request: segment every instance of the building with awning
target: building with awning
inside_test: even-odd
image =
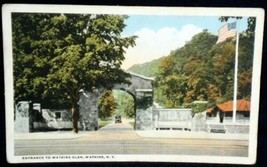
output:
[[[250,117],[250,108],[251,104],[250,101],[244,100],[245,99],[241,99],[236,101],[236,116],[234,121],[233,118],[233,109],[234,101],[230,101],[219,104],[213,107],[206,110],[206,128],[207,132],[212,133],[230,133],[247,134],[249,133],[250,125],[249,127]]]
[[[218,104],[214,107],[206,110],[207,116],[207,120],[210,121],[219,121],[220,123],[233,121],[232,120],[233,114],[233,106],[234,102],[233,101],[229,101],[224,103]],[[237,100],[236,117],[236,121],[240,123],[241,122],[246,123],[249,121],[250,113],[250,101],[245,100],[243,99],[239,99],[241,100]]]

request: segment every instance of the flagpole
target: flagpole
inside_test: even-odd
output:
[[[237,103],[237,97],[238,81],[237,83],[238,79],[238,52],[239,38],[239,34],[237,26],[238,26],[236,21],[236,32],[237,30],[236,34],[237,32],[236,37],[236,41],[235,56],[235,67],[234,82],[234,90],[233,105],[233,123],[237,122],[236,121],[236,117]]]

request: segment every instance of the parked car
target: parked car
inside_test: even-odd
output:
[[[115,123],[121,123],[122,121],[121,120],[121,116],[117,115],[115,117]]]

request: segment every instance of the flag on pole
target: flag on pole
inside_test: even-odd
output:
[[[236,121],[236,117],[237,103],[237,99],[238,83],[238,56],[239,40],[239,34],[236,27],[237,25],[236,21],[235,23],[236,35],[236,41],[235,56],[235,68],[234,72],[235,70],[234,77],[234,88],[233,103],[234,101],[233,108],[233,123],[237,122]]]
[[[238,77],[238,51],[239,39],[239,35],[237,29],[237,22],[232,22],[234,23],[227,23],[219,29],[219,37],[217,43],[223,42],[228,38],[232,37],[236,37],[236,43],[235,54],[235,58],[234,81],[234,85],[233,102],[233,123],[237,122],[236,121],[236,117],[237,103],[237,93],[238,85],[237,81]]]
[[[227,23],[219,29],[219,37],[217,41],[217,44],[221,42],[224,42],[227,38],[234,37],[235,37],[237,33],[236,28],[236,22],[232,22],[234,23]]]
[[[233,29],[236,29],[236,22],[232,22],[234,23],[227,23],[228,32],[229,31]]]

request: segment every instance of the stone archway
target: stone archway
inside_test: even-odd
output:
[[[123,90],[132,94],[135,99],[136,106],[135,113],[135,129],[140,130],[153,129],[152,125],[153,125],[152,115],[153,95],[153,79],[142,76],[137,74],[129,73],[131,78],[127,79],[132,83],[130,85],[126,84],[117,84],[113,86],[113,89],[119,89]],[[83,130],[94,130],[98,129],[98,100],[103,92],[107,89],[99,88],[91,92],[81,91],[80,90],[79,111],[79,121]]]

